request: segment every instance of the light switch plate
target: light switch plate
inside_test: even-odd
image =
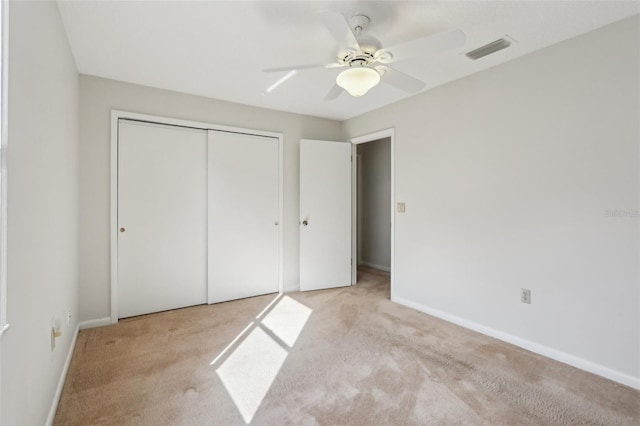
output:
[[[397,212],[400,213],[405,213],[405,203],[403,202],[398,202],[397,205]]]

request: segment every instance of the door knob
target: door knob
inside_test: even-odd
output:
[[[126,232],[125,231],[125,228],[123,227],[122,227],[118,230],[122,233]]]
[[[308,225],[308,221],[307,220],[303,220],[302,223],[303,226],[307,226]]]

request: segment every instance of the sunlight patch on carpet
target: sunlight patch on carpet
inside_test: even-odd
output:
[[[246,423],[250,423],[276,377],[287,355],[286,351],[260,328],[255,328],[217,370],[217,373]]]
[[[239,411],[246,424],[250,423],[277,376],[288,355],[288,350],[292,348],[306,324],[312,312],[310,308],[287,296],[279,295],[256,317],[256,321],[250,323],[209,365],[214,365],[228,355],[216,372]]]
[[[240,334],[234,338],[232,342],[228,345],[225,348],[209,365],[214,365],[218,360],[222,358],[231,347],[233,347],[236,342],[241,339],[244,335],[255,323],[256,322],[251,322],[242,330]]]
[[[282,297],[287,297],[280,293],[256,316],[256,319],[260,319],[263,315],[269,311],[273,305],[279,301]]]
[[[296,341],[312,312],[312,310],[306,306],[285,295],[272,311],[266,316],[262,322],[263,326],[267,328],[282,340],[289,348],[293,347]]]

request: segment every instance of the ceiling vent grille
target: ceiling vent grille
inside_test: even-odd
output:
[[[507,39],[501,38],[497,40],[466,53],[466,56],[471,59],[476,60],[488,55],[509,47],[511,43]]]

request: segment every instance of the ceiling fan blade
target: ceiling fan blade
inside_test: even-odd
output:
[[[382,81],[398,88],[411,94],[421,91],[426,85],[426,83],[390,67],[386,66],[379,66],[375,68],[383,72],[382,77]]]
[[[376,59],[380,58],[380,63],[387,63],[404,60],[410,58],[436,52],[462,47],[466,41],[466,35],[460,30],[453,30],[415,39],[379,50],[375,54]],[[384,56],[387,52],[391,53],[392,59],[388,60],[384,60]]]
[[[345,66],[336,62],[331,63],[307,64],[287,66],[270,68],[265,68],[260,71],[268,73],[278,72],[300,70],[308,69],[325,68],[335,68]]]
[[[346,48],[351,49],[357,52],[361,51],[360,46],[349,24],[344,16],[338,12],[330,11],[319,12],[319,17],[336,41],[341,49]]]
[[[329,91],[326,96],[325,95],[324,101],[329,101],[337,99],[342,93],[345,90],[336,84],[334,84],[334,85]]]

